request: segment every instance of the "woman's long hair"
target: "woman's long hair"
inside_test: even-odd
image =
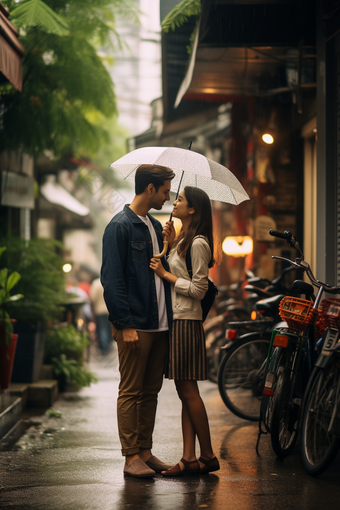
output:
[[[182,228],[175,241],[175,246],[177,245],[177,251],[180,256],[184,257],[191,246],[194,237],[200,235],[207,238],[211,251],[212,255],[208,265],[210,269],[215,263],[214,252],[213,228],[211,202],[207,194],[202,190],[196,187],[186,186],[184,189],[184,193],[188,204],[188,208],[194,208],[195,211],[192,215],[191,221],[189,225],[188,229],[185,233]]]

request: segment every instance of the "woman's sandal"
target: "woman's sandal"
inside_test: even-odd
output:
[[[201,470],[199,464],[197,460],[193,461],[188,461],[183,458],[182,458],[180,462],[184,463],[184,468],[182,471],[179,463],[174,466],[166,471],[161,473],[164,477],[175,477],[187,475],[195,475],[200,474]],[[195,466],[189,466],[192,465],[195,464]]]
[[[219,462],[217,458],[215,457],[211,459],[208,460],[201,457],[200,456],[199,461],[205,466],[200,468],[200,474],[204,474],[219,470],[220,468]]]

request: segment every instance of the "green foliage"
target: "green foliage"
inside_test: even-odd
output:
[[[33,27],[39,27],[47,32],[59,35],[65,35],[68,31],[68,26],[64,19],[56,14],[46,3],[40,0],[28,0],[20,3],[11,13],[11,17],[18,26]]]
[[[191,16],[198,16],[201,12],[201,0],[182,0],[164,19],[161,26],[163,31],[167,33],[170,29],[174,31],[178,27],[182,26]]]
[[[0,319],[2,328],[5,332],[5,337],[6,345],[9,346],[11,342],[11,335],[13,332],[13,328],[10,316],[7,310],[9,304],[19,300],[23,298],[23,295],[19,294],[13,295],[10,293],[13,287],[20,281],[21,275],[16,271],[9,273],[8,268],[0,268]],[[4,251],[8,248],[4,247],[0,247],[0,258]]]
[[[62,413],[61,412],[50,408],[50,409],[47,410],[48,417],[51,418],[60,418],[62,417]]]
[[[45,363],[50,364],[53,358],[58,358],[61,354],[65,354],[67,358],[71,358],[78,361],[82,361],[84,349],[90,344],[88,334],[78,332],[76,328],[72,325],[66,325],[60,324],[50,328],[47,332],[45,340]]]
[[[65,378],[67,383],[74,383],[80,388],[85,386],[89,386],[93,381],[93,383],[98,382],[96,375],[88,370],[80,363],[73,359],[67,359],[66,354],[62,354],[57,358],[52,358],[52,361],[54,373],[57,378]]]
[[[8,8],[21,35],[20,39],[25,49],[23,64],[23,89],[21,93],[6,85],[0,86],[0,101],[3,107],[3,128],[0,134],[0,152],[7,150],[16,150],[21,147],[29,154],[37,156],[47,150],[51,150],[57,158],[65,152],[92,155],[104,144],[109,142],[109,133],[99,124],[97,112],[108,119],[116,114],[116,104],[112,81],[104,62],[106,57],[101,57],[96,50],[100,47],[104,52],[114,45],[121,47],[122,43],[115,29],[115,14],[119,14],[137,21],[137,11],[132,0],[51,0],[3,0],[4,5]]]
[[[88,386],[93,382],[97,382],[97,377],[91,372],[84,367],[83,360],[84,349],[90,344],[88,335],[80,332],[72,325],[59,324],[49,329],[46,335],[45,344],[45,363],[52,364],[54,375],[57,379],[63,381],[70,383],[74,383],[79,387]]]
[[[62,270],[63,260],[56,252],[56,248],[60,249],[62,245],[56,241],[51,239],[33,239],[28,242],[14,237],[1,240],[1,244],[7,245],[6,258],[6,265],[11,271],[17,269],[22,277],[17,284],[17,290],[25,296],[20,302],[12,301],[8,304],[8,311],[11,317],[18,320],[26,322],[44,321],[58,317],[63,309],[63,305],[67,299],[65,291],[65,277]]]

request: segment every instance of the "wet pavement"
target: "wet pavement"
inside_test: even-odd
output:
[[[90,368],[98,374],[99,383],[75,393],[64,393],[52,408],[62,414],[60,418],[31,411],[26,417],[30,426],[22,436],[12,447],[0,452],[0,508],[24,510],[119,510],[136,509],[140,510],[229,509],[293,509],[312,510],[326,507],[340,508],[340,460],[339,455],[332,467],[319,478],[312,478],[304,472],[297,446],[292,455],[283,461],[278,461],[272,451],[269,437],[261,437],[260,458],[256,454],[257,424],[241,420],[230,413],[223,404],[216,385],[207,381],[199,384],[209,415],[214,450],[221,462],[221,470],[206,476],[165,479],[158,475],[153,479],[133,479],[123,477],[123,464],[118,437],[115,407],[118,387],[115,352],[108,356],[91,362]],[[166,380],[160,393],[155,432],[153,453],[166,462],[175,463],[181,458],[180,404],[172,382]]]

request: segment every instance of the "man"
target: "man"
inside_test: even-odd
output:
[[[106,355],[109,351],[110,345],[112,341],[112,333],[110,323],[108,320],[109,316],[103,295],[103,288],[100,281],[100,277],[93,280],[90,289],[90,297],[92,309],[96,324],[96,330],[98,342],[98,347],[103,355]]]
[[[152,208],[160,210],[169,197],[170,187],[174,174],[169,168],[156,165],[141,165],[135,173],[135,196],[130,206],[126,205],[123,210],[114,217],[106,228],[103,238],[103,260],[101,272],[101,281],[104,288],[104,296],[118,349],[120,377],[117,411],[119,434],[122,447],[122,454],[126,457],[124,475],[136,477],[149,477],[170,467],[152,455],[151,451],[158,392],[161,388],[168,343],[169,323],[172,319],[170,286],[155,274],[149,267],[151,257],[162,250],[162,225],[147,212]],[[167,268],[167,261],[162,259],[163,266]]]

